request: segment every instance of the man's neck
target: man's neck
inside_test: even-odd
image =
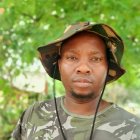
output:
[[[70,112],[80,115],[94,115],[96,110],[97,104],[98,104],[99,98],[94,99],[90,100],[83,101],[81,100],[77,100],[73,98],[66,96],[64,99],[64,105],[66,109]],[[102,111],[103,110],[111,104],[103,100],[101,100],[98,112]]]

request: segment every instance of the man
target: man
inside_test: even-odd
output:
[[[65,88],[66,93],[64,97],[56,98],[53,100],[45,101],[40,103],[36,103],[27,109],[23,114],[12,136],[17,140],[87,140],[140,140],[140,120],[136,117],[114,104],[103,100],[102,97],[106,84],[116,80],[124,74],[125,70],[120,65],[124,47],[122,40],[115,32],[112,28],[104,24],[92,24],[88,22],[82,22],[70,26],[66,29],[63,36],[59,39],[49,44],[38,49],[41,55],[41,61],[49,75],[54,79],[61,80]],[[55,92],[55,82],[54,84],[54,94]]]

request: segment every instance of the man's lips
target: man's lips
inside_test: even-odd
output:
[[[85,88],[91,86],[93,82],[92,81],[91,79],[85,78],[77,78],[73,79],[74,86],[75,84],[76,86]]]

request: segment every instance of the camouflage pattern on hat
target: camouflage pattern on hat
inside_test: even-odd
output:
[[[107,77],[107,83],[111,82],[118,79],[120,77],[125,73],[125,70],[120,65],[123,53],[124,47],[123,42],[122,40],[112,28],[107,25],[103,24],[93,24],[89,22],[81,22],[69,26],[66,28],[62,36],[53,42],[46,45],[38,48],[38,50],[40,54],[40,59],[45,69],[49,75],[53,78],[60,80],[60,75],[57,62],[58,61],[58,57],[60,53],[60,49],[63,42],[72,36],[79,32],[85,31],[92,32],[95,34],[96,34],[102,38],[105,42],[106,45],[109,50],[109,54],[108,52],[109,58],[109,73]],[[54,74],[54,70],[56,67],[55,76]]]

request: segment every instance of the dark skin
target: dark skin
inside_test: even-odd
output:
[[[105,83],[105,79],[107,74],[107,65],[106,48],[105,44],[102,39],[98,36],[92,33],[84,31],[77,34],[72,37],[65,42],[62,47],[61,52],[61,57],[58,62],[59,69],[61,77],[61,80],[65,88],[66,92],[64,103],[64,105],[67,109],[68,111],[81,115],[90,115],[94,114],[96,109],[99,98],[102,90]],[[105,109],[108,105],[109,107],[109,103],[103,100],[102,100],[100,104],[99,111]]]

